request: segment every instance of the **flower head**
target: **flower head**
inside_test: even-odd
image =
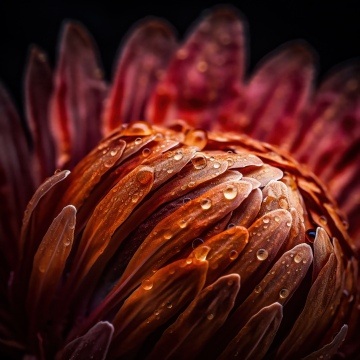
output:
[[[195,358],[312,358],[331,357],[340,352],[349,356],[359,351],[354,341],[359,321],[358,245],[359,228],[356,219],[359,208],[358,158],[360,118],[359,65],[351,65],[335,73],[311,96],[313,70],[311,52],[304,43],[287,44],[263,62],[248,81],[244,83],[244,42],[242,21],[232,9],[216,9],[202,19],[185,42],[178,48],[169,26],[158,20],[145,21],[133,31],[124,48],[111,87],[104,83],[92,40],[81,25],[69,22],[63,29],[58,63],[53,76],[43,54],[37,49],[31,51],[26,78],[26,109],[32,137],[32,148],[28,147],[16,113],[5,91],[0,88],[1,155],[1,273],[0,352],[14,358],[30,355],[40,359]]]

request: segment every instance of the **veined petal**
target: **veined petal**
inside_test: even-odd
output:
[[[297,124],[295,120],[306,103],[308,97],[313,74],[313,61],[311,53],[304,44],[298,43],[294,43],[283,48],[274,55],[265,61],[255,73],[251,79],[246,91],[245,108],[240,116],[240,126],[245,127],[245,131],[257,139],[279,145],[284,148],[291,146],[291,139],[297,134]]]
[[[104,111],[103,125],[105,134],[121,125],[119,124],[145,119],[145,109],[149,98],[156,84],[161,77],[175,49],[176,44],[172,30],[167,24],[157,20],[148,20],[139,25],[128,39],[122,52],[113,83]]]
[[[185,353],[188,359],[198,359],[201,350],[212,337],[213,334],[220,328],[227,318],[234,305],[235,298],[240,288],[240,277],[236,273],[221,277],[221,278],[201,291],[198,295],[186,309],[170,327],[166,329],[147,359],[182,359]]]
[[[55,151],[53,138],[50,127],[49,112],[50,99],[53,87],[52,72],[48,64],[45,54],[35,47],[33,47],[30,52],[26,73],[25,86],[26,113],[31,132],[34,149],[34,167],[38,185],[42,182],[55,171]]]
[[[160,326],[177,314],[179,310],[198,294],[204,285],[208,266],[207,261],[201,261],[195,260],[189,264],[184,260],[180,260],[165,267],[156,272],[153,276],[143,281],[141,286],[128,298],[113,320],[115,330],[113,346],[111,352],[112,356],[121,355],[135,348],[137,344],[141,344],[146,337]]]
[[[64,270],[66,262],[71,250],[73,241],[76,218],[76,208],[70,205],[63,209],[50,226],[39,246],[34,257],[33,267],[31,273],[27,298],[27,308],[31,330],[30,331],[34,336],[48,316],[48,312],[55,293],[56,288]]]
[[[57,165],[60,169],[64,167],[72,168],[97,144],[101,137],[101,124],[100,119],[102,110],[102,106],[106,91],[106,86],[102,79],[101,71],[99,67],[94,44],[87,32],[79,23],[66,23],[62,35],[59,53],[59,59],[55,75],[54,91],[51,102],[51,117],[52,131],[56,142],[57,160]]]
[[[217,9],[204,18],[191,34],[185,43],[177,52],[168,69],[164,78],[157,86],[148,108],[148,117],[151,122],[165,124],[174,119],[184,119],[196,128],[209,129],[215,121],[219,123],[228,121],[236,107],[241,91],[241,82],[244,65],[244,53],[243,26],[235,12],[227,9]]]
[[[67,344],[61,352],[56,356],[56,360],[69,360],[67,359],[86,360],[90,359],[97,360],[104,360],[107,358],[107,354],[114,330],[114,328],[112,324],[106,321],[104,322],[100,321],[95,325],[84,335],[78,338]]]
[[[240,331],[223,352],[218,359],[221,360],[226,360],[232,357],[240,355],[241,359],[262,360],[269,348],[276,334],[281,322],[283,315],[283,309],[282,305],[276,302],[276,303],[262,308],[259,312],[252,316],[245,326]]]

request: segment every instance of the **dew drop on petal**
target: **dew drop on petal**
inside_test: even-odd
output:
[[[70,238],[66,238],[64,241],[64,245],[67,246],[69,246],[71,242]]]
[[[289,222],[286,222],[286,225],[289,227],[291,227],[292,224],[291,221],[287,221]]]
[[[142,121],[136,121],[131,123],[123,130],[122,134],[126,136],[144,136],[153,134],[152,127],[149,123]]]
[[[142,151],[143,158],[144,157],[148,157],[151,153],[151,149],[147,148],[144,148]]]
[[[189,198],[184,198],[183,200],[183,204],[185,204],[189,202],[190,201],[192,200]]]
[[[196,259],[201,261],[205,261],[208,254],[211,249],[207,246],[201,246],[197,248],[196,248],[194,252],[194,254]]]
[[[54,175],[55,175],[61,172],[63,170],[59,169],[56,169],[54,173]]]
[[[45,266],[41,265],[40,264],[38,268],[41,273],[44,273],[46,269]]]
[[[187,145],[191,146],[195,146],[199,148],[199,149],[203,149],[206,145],[208,140],[206,131],[199,129],[194,129],[196,130],[191,130],[187,133],[183,142]]]
[[[164,238],[167,240],[171,239],[173,235],[174,234],[170,231],[166,231],[164,234]]]
[[[260,293],[262,289],[261,290],[261,285],[260,287],[259,285],[255,287],[254,292],[256,293]]]
[[[277,222],[281,221],[280,220],[280,217],[276,216],[275,216],[274,220]]]
[[[194,249],[203,244],[204,242],[201,238],[197,238],[193,240],[192,243],[192,248]]]
[[[263,223],[268,224],[270,220],[269,219],[268,217],[264,217],[263,219]]]
[[[228,167],[232,167],[234,164],[234,160],[230,157],[226,159],[228,163]]]
[[[167,301],[165,305],[166,305],[167,308],[171,309],[173,305],[172,304],[170,301]]]
[[[219,162],[214,162],[213,167],[216,169],[220,168],[220,166],[221,166]]]
[[[138,181],[142,184],[146,184],[150,181],[152,180],[153,175],[151,171],[145,170],[141,170],[137,173],[136,177]]]
[[[187,222],[183,219],[182,218],[179,222],[179,227],[183,229],[184,228],[187,226]]]
[[[320,216],[319,219],[320,224],[322,225],[326,225],[327,223],[327,218],[324,216]]]
[[[239,255],[239,253],[235,250],[231,250],[229,254],[230,261],[231,260],[235,260]]]
[[[202,209],[206,210],[210,209],[212,204],[210,199],[203,199],[200,204],[202,208]]]
[[[191,159],[191,161],[195,169],[200,170],[205,168],[207,164],[207,162],[206,158],[204,154],[198,153]]]
[[[214,318],[214,314],[211,313],[207,315],[207,319],[210,320],[212,320]]]
[[[227,225],[227,229],[230,229],[236,226],[234,223],[231,223]]]
[[[267,259],[268,257],[268,251],[264,249],[259,249],[257,252],[256,256],[259,261],[263,261]]]
[[[110,155],[113,156],[115,156],[117,154],[118,150],[119,149],[114,149],[110,151]]]
[[[135,141],[135,145],[140,145],[142,143],[142,139],[140,138],[136,138]]]
[[[281,289],[279,293],[280,298],[284,299],[288,297],[289,295],[289,290],[285,288],[283,289]]]
[[[186,264],[190,265],[192,262],[193,261],[192,258],[191,259],[190,257],[186,259]]]
[[[300,263],[302,261],[302,257],[301,254],[296,254],[294,258],[294,260],[296,263]]]
[[[144,290],[151,290],[153,286],[153,282],[149,279],[144,279],[146,280],[143,280],[141,285]]]
[[[176,151],[176,152],[174,156],[174,160],[178,161],[182,159],[183,158],[183,154],[181,150],[180,150]]]
[[[237,192],[237,187],[232,185],[228,185],[224,191],[224,195],[225,199],[230,200],[234,199],[237,195],[238,191]]]
[[[160,312],[157,308],[154,312],[154,315],[158,316],[160,313]]]

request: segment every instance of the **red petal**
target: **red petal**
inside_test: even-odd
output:
[[[49,110],[49,106],[53,85],[52,73],[46,59],[46,55],[36,48],[32,48],[30,55],[26,72],[25,87],[26,113],[31,131],[34,149],[34,163],[35,173],[37,177],[37,185],[43,181],[55,171],[55,154],[54,141],[50,129]]]
[[[51,115],[52,129],[56,142],[58,160],[56,165],[60,168],[66,167],[71,168],[89,152],[93,149],[101,137],[101,120],[102,105],[106,91],[106,86],[102,80],[94,45],[92,40],[86,31],[79,23],[68,23],[64,26],[60,47],[60,52],[55,77],[55,87],[51,103]]]
[[[239,97],[244,64],[244,49],[243,26],[238,17],[233,11],[226,9],[218,9],[203,19],[197,26],[185,43],[177,52],[169,67],[165,77],[158,85],[149,105],[148,112],[149,119],[155,123],[168,123],[175,119],[183,119],[195,127],[210,129],[216,121],[220,124],[232,117]]]
[[[145,119],[145,109],[148,99],[169,61],[175,49],[176,44],[172,31],[167,24],[154,20],[150,20],[145,22],[138,26],[128,39],[122,52],[115,76],[113,85],[107,101],[104,116],[104,133],[106,134],[123,123],[127,123],[132,121]]]
[[[288,45],[278,51],[263,63],[253,76],[246,90],[246,103],[243,116],[246,120],[246,132],[257,139],[286,147],[291,144],[291,140],[297,132],[297,123],[295,120],[306,103],[313,74],[313,60],[310,52],[305,45],[298,43]]]

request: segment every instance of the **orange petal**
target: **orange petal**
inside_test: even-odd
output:
[[[257,313],[250,318],[246,325],[245,325],[222,353],[218,359],[223,360],[229,359],[240,355],[240,358],[244,360],[250,359],[259,360],[263,359],[271,344],[276,334],[281,322],[283,315],[283,306],[276,302],[263,308]]]
[[[76,219],[76,208],[70,205],[63,209],[50,226],[35,254],[29,285],[27,300],[27,309],[30,325],[30,331],[35,337],[37,331],[43,324],[49,314],[50,304],[54,297],[56,288],[64,270],[66,262],[71,250],[74,236],[74,231]]]
[[[316,234],[314,242],[314,252],[313,273],[312,277],[313,283],[318,276],[321,270],[327,262],[330,256],[334,251],[333,247],[331,243],[328,235],[324,229],[317,227]]]
[[[190,261],[194,258],[198,259],[204,257],[205,252],[207,253],[206,258],[209,264],[206,283],[209,284],[216,280],[233,261],[238,258],[239,254],[241,253],[248,242],[249,234],[246,228],[238,226],[234,226],[226,230],[205,241],[205,243],[195,248],[186,261]]]
[[[148,20],[137,26],[135,30],[128,39],[120,57],[112,87],[106,105],[104,116],[104,133],[107,134],[112,130],[120,126],[120,124],[145,119],[145,108],[154,87],[159,80],[172,55],[176,45],[173,33],[167,24],[156,20]]]
[[[65,167],[72,168],[90,151],[95,147],[101,137],[100,121],[102,106],[106,91],[105,83],[101,79],[101,72],[99,68],[95,46],[87,31],[78,23],[67,23],[64,27],[61,40],[59,59],[55,75],[55,85],[51,103],[51,113],[52,131],[55,138],[57,151],[57,166],[61,168]]]
[[[261,208],[259,212],[259,216],[262,216],[271,211],[278,209],[282,209],[289,210],[289,202],[287,186],[283,183],[279,181],[270,181],[264,188],[262,191],[263,195],[263,202]]]
[[[252,290],[254,286],[265,274],[287,237],[290,229],[289,222],[291,225],[291,216],[289,212],[283,209],[279,209],[271,212],[260,218],[248,229],[249,233],[249,240],[247,245],[235,262],[225,271],[228,273],[237,273],[241,276],[242,282],[242,288],[241,297],[245,296]]]
[[[38,175],[37,184],[42,182],[55,171],[55,153],[54,142],[49,125],[49,106],[53,85],[52,73],[46,59],[46,55],[34,46],[31,50],[26,71],[25,86],[26,116],[29,122],[34,148],[34,160],[35,173]]]
[[[300,357],[315,348],[317,348],[319,339],[322,334],[322,330],[318,326],[320,321],[327,309],[331,305],[336,279],[336,262],[335,255],[331,254],[328,260],[320,272],[317,278],[311,287],[309,291],[305,305],[302,312],[299,316],[289,334],[282,343],[278,351],[277,356],[282,359],[290,359],[296,357]]]
[[[260,186],[263,187],[267,185],[270,181],[276,180],[280,180],[283,176],[283,172],[278,168],[271,166],[267,164],[265,164],[260,167],[255,169],[246,171],[247,172],[242,172],[244,176],[252,178],[260,182]]]
[[[157,86],[148,108],[148,117],[152,122],[164,124],[176,118],[184,119],[196,128],[209,129],[215,122],[222,123],[232,117],[241,92],[241,80],[243,72],[244,62],[243,58],[244,54],[243,26],[235,12],[227,9],[219,9],[212,12],[200,22],[184,44],[177,52],[168,69],[164,78]]]
[[[132,349],[138,348],[146,338],[160,326],[165,323],[175,315],[200,292],[205,282],[208,265],[207,261],[200,261],[194,260],[190,265],[184,260],[180,260],[161,269],[148,279],[144,280],[139,288],[135,290],[131,296],[126,301],[113,320],[115,329],[113,345],[111,352],[111,356],[117,356],[121,355]]]
[[[181,358],[184,353],[188,359],[197,359],[201,350],[212,337],[216,330],[222,326],[234,305],[234,301],[240,287],[240,277],[236,274],[231,274],[220,278],[215,282],[202,290],[199,294],[171,326],[167,328],[155,346],[147,360],[156,359],[170,359]]]

